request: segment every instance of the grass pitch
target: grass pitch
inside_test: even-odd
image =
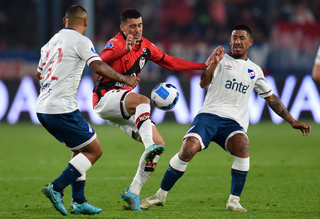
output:
[[[103,155],[87,173],[86,191],[86,197],[91,204],[101,207],[103,211],[99,215],[91,216],[77,216],[69,214],[65,217],[82,218],[234,218],[313,218],[318,219],[320,215],[320,176],[319,172],[320,156],[319,137],[320,125],[309,121],[312,126],[311,134],[306,137],[301,136],[300,131],[294,130],[286,123],[276,125],[269,122],[261,122],[257,125],[249,125],[249,132],[251,165],[244,190],[241,196],[241,204],[248,209],[247,213],[226,211],[225,206],[229,195],[231,175],[230,170],[234,158],[212,142],[208,149],[197,154],[189,164],[185,173],[169,193],[165,206],[152,208],[142,212],[134,212],[130,210],[120,196],[120,192],[129,186],[135,174],[139,159],[143,151],[143,146],[139,143],[132,140],[116,127],[107,125],[99,126],[94,126],[104,151]],[[9,125],[5,123],[0,123],[0,218],[59,218],[64,217],[55,210],[50,202],[41,192],[42,186],[54,180],[65,168],[72,152],[56,140],[41,126],[34,125],[30,123],[20,123],[16,125]],[[157,126],[166,143],[166,149],[159,162],[156,169],[140,193],[142,199],[153,195],[158,189],[171,157],[178,152],[181,146],[181,139],[190,125],[179,125],[175,123],[163,123]],[[65,189],[64,203],[68,210],[71,199],[71,190],[70,186]]]

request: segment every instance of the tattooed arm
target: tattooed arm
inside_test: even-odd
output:
[[[125,84],[134,88],[139,84],[140,80],[140,79],[134,76],[127,75],[123,75],[115,71],[107,64],[101,61],[97,60],[90,62],[90,67],[93,71],[102,76],[109,79],[116,81],[121,82]]]
[[[265,98],[266,101],[269,106],[274,112],[285,120],[295,129],[300,129],[302,133],[302,135],[306,135],[307,136],[311,130],[311,126],[305,123],[297,121],[293,118],[281,101],[275,94]]]
[[[207,68],[202,74],[201,76],[200,85],[201,88],[207,88],[210,84],[213,78],[213,74],[218,64],[221,60],[223,58],[223,54],[224,48],[220,45],[215,49],[206,62]]]

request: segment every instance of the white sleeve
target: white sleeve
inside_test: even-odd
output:
[[[86,61],[87,65],[89,66],[91,62],[95,60],[100,60],[101,62],[101,59],[98,54],[97,54],[93,45],[91,41],[86,37],[81,37],[77,43],[77,50],[78,54],[82,59]]]
[[[316,64],[320,65],[320,46],[319,46],[316,56],[315,60],[315,64]]]
[[[273,94],[273,93],[268,83],[267,82],[266,78],[265,78],[263,73],[261,69],[259,69],[258,77],[256,81],[254,86],[254,90],[259,94],[261,98],[265,98]]]

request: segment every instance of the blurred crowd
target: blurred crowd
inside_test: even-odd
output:
[[[173,0],[94,0],[94,6],[95,16],[94,18],[95,30],[93,42],[99,45],[103,45],[109,39],[119,32],[119,16],[122,10],[129,7],[133,7],[139,10],[143,16],[144,28],[144,36],[153,41],[164,42],[186,41],[190,43],[200,40],[210,44],[228,41],[231,29],[236,25],[241,23],[249,26],[252,30],[255,42],[267,42],[270,36],[270,30],[275,22],[280,21],[285,21],[303,24],[314,23],[320,21],[320,0]],[[37,23],[39,11],[38,2],[47,0],[22,0],[8,1],[0,1],[0,51],[17,50],[25,50],[38,51],[40,46],[38,42],[39,32]],[[48,39],[58,30],[54,30],[52,23],[53,16],[52,16],[54,4],[52,0],[48,2],[46,10],[41,12],[47,14],[46,29],[41,31],[45,31]],[[62,17],[67,7],[73,4],[79,4],[80,1],[74,0],[55,0],[54,2],[60,1],[61,15]],[[61,25],[62,28],[62,21],[60,16]]]

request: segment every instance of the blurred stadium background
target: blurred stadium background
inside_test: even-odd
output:
[[[89,25],[86,34],[93,42],[99,54],[108,40],[119,32],[119,16],[122,10],[129,7],[133,7],[139,10],[143,16],[144,28],[143,36],[156,44],[162,51],[174,56],[184,59],[197,62],[204,62],[215,47],[221,44],[229,51],[229,39],[232,28],[238,24],[247,24],[253,31],[254,44],[249,51],[249,58],[262,67],[274,91],[281,99],[295,118],[311,119],[320,124],[320,98],[319,94],[320,86],[312,81],[310,76],[316,52],[320,43],[320,0],[314,0],[151,0],[17,0],[13,1],[1,0],[0,8],[0,123],[15,124],[20,121],[31,121],[38,124],[34,109],[39,87],[35,74],[41,47],[58,31],[63,27],[62,19],[67,8],[73,4],[81,4],[89,13]],[[177,85],[182,95],[178,105],[173,111],[167,113],[153,110],[152,117],[155,122],[160,123],[165,120],[173,120],[185,124],[190,122],[197,111],[201,106],[205,92],[199,88],[198,84],[201,71],[177,72],[161,68],[150,61],[141,73],[142,82],[136,91],[149,96],[153,86],[162,81],[169,81]],[[78,100],[80,109],[94,125],[104,123],[91,111],[91,92],[95,78],[90,69],[86,67],[83,80],[79,88]],[[257,123],[263,119],[270,119],[275,123],[282,123],[281,119],[269,111],[263,100],[253,94],[250,103],[250,123]]]

